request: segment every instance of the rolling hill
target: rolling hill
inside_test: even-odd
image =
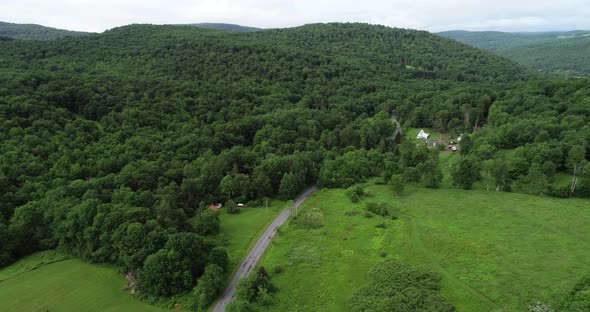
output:
[[[33,24],[18,24],[14,23],[0,22],[0,37],[4,37],[16,39],[46,40],[48,40],[68,36],[85,36],[91,34],[86,32],[72,31],[60,29]]]
[[[516,62],[542,71],[562,73],[573,75],[590,75],[590,55],[586,52],[590,50],[590,31],[547,32],[533,33],[511,33],[487,31],[478,32],[462,31],[447,31],[438,34],[476,47],[492,51],[497,54],[508,58]]]

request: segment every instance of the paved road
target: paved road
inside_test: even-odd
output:
[[[396,118],[395,113],[392,112],[391,115],[391,119],[394,124],[395,124],[396,128],[395,133],[394,131],[393,139],[396,140],[398,136],[401,132],[401,126],[397,119]]]
[[[286,221],[290,215],[291,209],[287,208],[282,211],[268,227],[256,243],[248,255],[242,263],[240,267],[232,279],[230,283],[224,292],[223,295],[214,308],[214,312],[225,312],[225,307],[234,297],[237,284],[241,278],[248,275],[256,266],[260,258],[268,247],[272,239],[276,233],[276,229]],[[296,208],[303,203],[308,197],[318,189],[316,185],[308,189],[298,197],[295,199],[294,204]]]

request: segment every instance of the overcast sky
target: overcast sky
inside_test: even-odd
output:
[[[474,30],[533,31],[590,29],[590,0],[364,0],[180,0],[0,0],[0,21],[20,23],[33,23],[73,30],[94,31],[98,32],[115,27],[133,23],[167,24],[172,23],[221,22],[266,28],[288,27],[317,22],[365,22],[390,26],[435,31],[458,29]]]

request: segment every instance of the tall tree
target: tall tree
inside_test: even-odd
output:
[[[451,170],[451,175],[453,179],[454,184],[464,189],[471,189],[474,183],[481,180],[481,162],[479,159],[472,156],[468,156],[460,159]]]
[[[394,174],[396,175],[392,175],[389,181],[389,184],[395,194],[400,195],[402,195],[405,187],[403,175],[399,174]]]
[[[298,194],[299,190],[299,184],[297,179],[295,175],[291,172],[284,174],[280,184],[279,191],[280,196],[284,199],[293,199]]]

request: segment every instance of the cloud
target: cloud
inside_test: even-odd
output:
[[[147,23],[162,24],[208,22],[223,22],[268,28],[297,26],[305,23],[338,21],[347,22],[365,22],[397,27],[412,28],[439,31],[453,29],[520,31],[575,29],[590,29],[590,8],[585,0],[481,0],[477,1],[461,0],[371,0],[367,1],[349,0],[163,0],[57,0],[50,1],[31,0],[0,0],[0,20],[24,23],[36,23],[61,28],[91,31],[99,31],[132,23]]]

